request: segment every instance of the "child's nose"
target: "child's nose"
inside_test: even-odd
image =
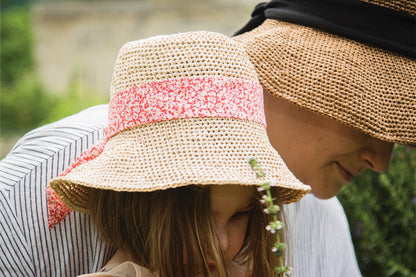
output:
[[[230,237],[229,239],[229,234],[226,227],[221,227],[217,229],[217,230],[222,246],[224,252],[223,254],[226,261],[226,262],[230,262],[233,258],[231,254],[230,252],[229,254],[229,243]]]

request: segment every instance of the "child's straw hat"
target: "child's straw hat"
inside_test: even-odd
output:
[[[415,0],[285,0],[274,0],[257,6],[249,23],[237,33],[236,40],[241,42],[254,63],[261,83],[266,91],[299,106],[336,120],[383,141],[415,145],[416,141],[416,6]]]
[[[274,182],[280,191],[281,202],[285,203],[297,201],[310,191],[310,187],[297,180],[271,145],[266,134],[263,104],[263,92],[254,68],[243,48],[233,40],[217,33],[200,31],[156,37],[126,43],[119,52],[113,75],[109,108],[109,124],[105,130],[106,138],[81,155],[61,176],[52,180],[50,186],[68,207],[83,212],[88,212],[87,206],[89,191],[94,188],[118,191],[141,192],[160,190],[190,185],[221,185],[225,184],[258,185],[267,181]],[[258,179],[247,162],[254,157],[267,173],[266,179]]]

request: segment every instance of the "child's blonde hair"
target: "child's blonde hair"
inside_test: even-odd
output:
[[[119,192],[95,189],[91,191],[89,205],[100,233],[104,239],[131,257],[132,261],[152,271],[157,272],[159,277],[192,276],[211,276],[208,266],[206,253],[208,252],[216,265],[218,276],[223,277],[228,276],[226,266],[212,216],[210,200],[210,186],[189,186],[179,188],[149,192]],[[274,244],[273,237],[264,229],[269,220],[263,212],[263,208],[258,200],[250,213],[246,236],[243,246],[237,255],[239,260],[255,277],[273,276],[273,269],[277,262],[275,256],[269,249]]]

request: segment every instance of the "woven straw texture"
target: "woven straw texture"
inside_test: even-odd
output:
[[[110,98],[122,91],[141,84],[157,80],[180,78],[211,76],[217,76],[257,80],[257,74],[253,66],[243,48],[239,47],[236,42],[223,35],[219,36],[217,33],[199,31],[201,32],[189,32],[180,34],[173,36],[166,35],[153,37],[146,39],[127,43],[120,49],[114,70]],[[136,46],[140,43],[140,47]]]
[[[360,1],[366,2],[384,7],[398,11],[404,12],[409,14],[414,15],[416,14],[416,1],[414,0],[401,0],[397,1],[387,0],[362,0]]]
[[[379,139],[386,141],[407,144],[416,144],[416,61],[400,55],[315,29],[285,22],[269,19],[257,28],[234,38],[243,44],[258,72],[260,81],[266,91],[278,97],[322,115],[327,116]]]
[[[277,159],[277,152],[268,144],[264,143],[267,139],[267,135],[263,126],[257,123],[242,120],[225,118],[189,118],[191,119],[170,120],[152,124],[147,124],[124,131],[109,140],[102,154],[95,159],[73,170],[65,177],[52,181],[51,186],[65,203],[70,203],[69,208],[75,209],[82,212],[89,212],[86,208],[89,188],[109,189],[119,191],[151,191],[195,184],[201,185],[224,184],[259,185],[266,180],[276,182],[279,186],[281,201],[287,203],[299,200],[309,191],[309,187],[303,185],[286,169],[282,159]],[[256,158],[268,174],[265,180],[257,179],[247,162],[250,157]]]
[[[191,117],[178,119],[164,120],[141,124],[110,136],[101,152],[50,182],[50,186],[69,208],[88,213],[88,192],[92,189],[106,189],[118,191],[151,191],[189,185],[221,185],[225,184],[258,185],[266,181],[274,182],[280,191],[280,200],[284,203],[299,201],[311,188],[303,184],[291,173],[269,142],[264,125],[255,121],[229,117]],[[168,79],[177,80],[181,78],[212,76],[237,78],[257,81],[255,69],[243,48],[236,42],[220,34],[199,31],[169,36],[160,36],[127,44],[120,50],[113,76],[111,98],[123,91],[127,99],[135,99],[127,93],[137,93],[132,88],[141,84]],[[256,158],[268,175],[264,179],[257,179],[248,162],[250,158]],[[168,101],[166,107],[167,112],[172,107]],[[228,100],[221,98],[219,102]],[[230,97],[225,94],[220,97]]]

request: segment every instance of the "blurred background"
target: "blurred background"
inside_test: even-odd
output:
[[[91,106],[108,102],[112,71],[118,50],[125,42],[155,35],[198,30],[216,31],[230,36],[247,22],[257,1],[253,0],[87,0],[82,1],[68,0],[1,0],[0,74],[0,160],[4,157],[20,136],[32,129],[72,114]],[[358,261],[364,276],[407,276],[416,277],[416,150],[400,145],[395,147],[389,171],[381,174],[366,172],[343,189],[338,197],[343,205],[349,221]]]
[[[113,67],[119,49],[126,42],[156,35],[199,30],[216,31],[230,36],[247,22],[257,1],[249,0],[95,0],[86,1],[66,0],[39,0],[35,1],[25,0],[1,0],[1,109],[0,158],[4,157],[19,136],[32,128],[58,119],[92,105],[99,103],[107,103]]]

